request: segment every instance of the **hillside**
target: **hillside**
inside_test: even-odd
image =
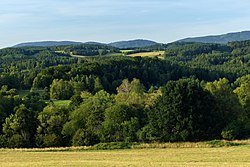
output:
[[[43,47],[58,46],[71,45],[75,45],[82,44],[81,42],[65,41],[42,41],[40,42],[31,42],[21,43],[14,46],[12,47],[35,47],[33,46],[38,47]]]
[[[152,143],[161,142],[207,141],[217,139],[250,139],[250,117],[248,113],[250,109],[250,40],[223,44],[191,43],[174,43],[166,45],[157,45],[144,48],[128,49],[120,51],[120,49],[105,45],[95,45],[85,44],[69,46],[37,47],[8,48],[0,49],[0,147],[19,148],[78,146],[89,146],[99,144],[98,148],[108,148],[105,143],[122,142],[113,144],[117,146],[127,147],[129,143],[148,142]],[[155,53],[157,57],[150,58]]]
[[[178,42],[193,42],[210,43],[225,43],[229,42],[238,41],[250,40],[250,31],[241,31],[243,32],[227,33],[229,34],[215,35],[199,37],[187,38],[179,40]]]
[[[151,46],[156,45],[157,43],[153,41],[147,40],[137,39],[139,40],[120,41],[116,42],[115,42],[108,44],[114,47],[121,48],[119,49],[134,48],[139,48]]]
[[[46,47],[57,46],[74,45],[84,44],[95,45],[107,45],[118,48],[122,49],[127,48],[139,48],[151,46],[156,45],[157,43],[153,41],[147,40],[143,40],[139,39],[139,40],[119,41],[107,44],[103,43],[95,42],[96,41],[87,42],[83,42],[65,41],[47,41],[33,42],[21,43],[14,46],[12,47]]]

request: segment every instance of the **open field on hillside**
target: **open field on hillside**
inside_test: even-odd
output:
[[[123,53],[109,53],[105,55],[102,56],[123,56]]]
[[[165,51],[155,51],[151,52],[143,52],[139,53],[129,54],[127,56],[135,57],[139,56],[144,57],[156,57],[156,56],[160,58],[163,58],[164,56]],[[126,53],[128,53],[134,50],[121,50],[120,49],[121,53],[109,53],[105,55],[102,56],[121,56],[125,54]],[[88,57],[95,57],[93,56],[88,56],[80,55],[76,55],[71,52],[70,55],[70,56],[75,57],[81,58]],[[57,51],[55,52],[62,53],[66,53],[63,51]],[[100,55],[96,55],[94,56],[98,56]]]
[[[82,151],[50,151],[28,150],[18,150],[4,149],[0,150],[0,166],[8,167],[29,166],[34,166],[38,167],[43,166],[73,166],[96,167],[117,167],[134,166],[138,167],[161,166],[168,166],[175,167],[179,166],[202,167],[213,166],[217,167],[224,166],[246,167],[250,166],[250,149],[249,145],[243,145],[241,146],[232,147],[206,148],[166,148],[164,149],[160,148],[154,149],[150,148],[140,149],[111,150],[100,151],[96,150]]]
[[[135,50],[128,50],[124,49],[126,50],[119,50],[123,53],[127,53]]]
[[[19,90],[18,93],[19,96],[22,97],[23,97],[30,93],[30,90]]]
[[[81,58],[86,57],[88,56],[80,55],[75,55],[71,52],[70,51],[70,56],[75,57]],[[66,54],[66,52],[64,51],[56,51],[54,52]]]
[[[53,103],[57,106],[62,106],[66,107],[70,104],[71,100],[53,100]]]
[[[44,91],[45,90],[32,90],[34,91],[26,90],[18,90],[17,94],[18,92],[18,94],[21,98],[27,95],[31,92],[38,93],[41,95]]]
[[[145,57],[156,57],[156,56],[160,58],[163,58],[164,56],[165,51],[159,51],[155,52],[144,52],[132,54],[127,55],[129,56],[136,57],[138,56]]]
[[[55,105],[58,106],[62,106],[66,107],[70,104],[71,100],[52,100]],[[18,92],[18,93],[21,98],[25,96],[30,93],[30,90],[21,90],[19,91]],[[43,90],[37,90],[33,91],[33,92],[42,94],[43,92]],[[48,103],[51,101],[48,100],[44,102]]]
[[[92,57],[100,56],[100,55],[90,56],[76,55],[75,55],[71,53],[70,55],[73,57],[81,58]],[[109,53],[105,55],[101,55],[103,56],[121,56],[124,54],[120,53]]]

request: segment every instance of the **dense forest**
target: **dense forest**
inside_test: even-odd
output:
[[[152,142],[197,141],[219,139],[245,139],[250,137],[250,41],[242,41],[223,44],[186,43],[159,44],[142,48],[133,48],[125,52],[115,47],[99,44],[90,44],[44,47],[32,47],[6,48],[0,50],[0,147],[18,148],[23,147],[49,147],[93,145],[102,142]],[[130,57],[129,53],[153,52],[155,51],[165,51],[164,58]],[[68,100],[70,105],[59,105],[55,103],[61,100]]]

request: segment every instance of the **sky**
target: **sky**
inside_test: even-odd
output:
[[[105,42],[105,43],[122,40],[139,39],[147,39],[165,43],[188,37],[211,35],[250,30],[250,0],[156,0],[0,0],[0,48],[14,45],[23,42],[51,40],[55,41],[66,40],[79,41],[83,42],[90,41]]]

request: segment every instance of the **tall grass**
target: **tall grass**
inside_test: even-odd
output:
[[[4,149],[0,149],[0,153],[2,151],[15,151],[34,152],[51,152],[56,151],[54,152],[61,151],[76,151],[97,150],[107,150],[128,149],[158,149],[179,148],[212,148],[229,147],[233,147],[240,146],[249,147],[250,149],[250,140],[237,140],[233,141],[219,140],[211,140],[213,141],[201,142],[178,142],[170,143],[172,142],[166,143],[133,143],[121,142],[101,143],[97,144],[93,146],[89,146],[69,147],[60,147],[40,148],[24,148]]]

